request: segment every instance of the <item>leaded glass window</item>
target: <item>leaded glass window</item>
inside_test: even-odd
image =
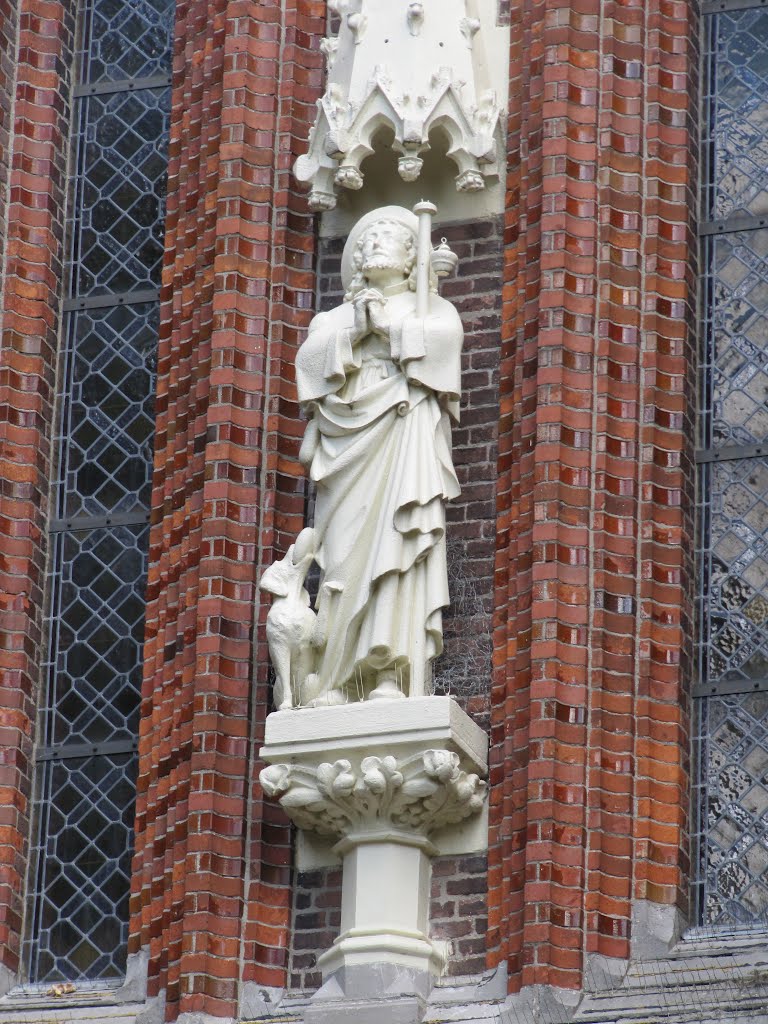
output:
[[[144,599],[153,444],[155,372],[158,334],[158,293],[163,246],[173,0],[82,0],[79,19],[80,54],[73,103],[72,175],[68,224],[68,269],[56,421],[57,465],[51,526],[47,661],[44,670],[36,756],[34,834],[24,958],[28,982],[118,983],[125,971],[144,619]]]
[[[704,281],[698,468],[700,578],[697,699],[696,882],[698,925],[723,929],[764,928],[768,921],[768,11],[761,3],[719,1],[705,4],[703,23],[705,44],[702,249]]]

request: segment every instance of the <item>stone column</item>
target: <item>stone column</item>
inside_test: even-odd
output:
[[[481,811],[486,793],[487,737],[449,697],[429,697],[396,702],[380,701],[275,713],[268,717],[262,757],[271,765],[260,773],[265,793],[278,799],[297,827],[340,839],[334,849],[343,858],[342,929],[339,938],[318,960],[325,982],[306,1015],[307,1024],[347,1020],[411,1024],[420,1020],[432,982],[441,972],[445,962],[445,951],[428,937],[428,920],[432,857],[437,851],[429,837],[452,828]]]

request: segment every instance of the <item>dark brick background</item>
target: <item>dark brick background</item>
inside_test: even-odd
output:
[[[313,990],[320,987],[322,980],[317,964],[317,957],[329,948],[339,934],[342,874],[340,867],[295,873],[293,887],[292,934],[289,964],[289,986],[295,990]]]
[[[486,964],[487,900],[487,860],[485,856],[439,857],[434,860],[430,913],[430,937],[436,940],[447,940],[450,944],[446,976],[453,977],[482,974]],[[317,966],[317,957],[330,947],[339,934],[342,877],[340,868],[326,868],[295,873],[293,885],[292,936],[289,963],[289,987],[295,991],[311,991],[319,988],[323,980]]]

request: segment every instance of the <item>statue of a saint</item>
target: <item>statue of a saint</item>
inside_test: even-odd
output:
[[[437,294],[428,233],[425,260],[423,232],[419,251],[419,219],[405,208],[387,207],[368,214],[353,228],[344,251],[341,276],[347,292],[343,304],[314,318],[296,361],[298,396],[309,420],[300,456],[317,488],[314,530],[315,559],[321,570],[314,637],[315,671],[303,683],[298,700],[303,704],[335,704],[378,697],[423,696],[431,662],[442,651],[442,608],[449,603],[445,535],[445,502],[460,493],[451,455],[451,417],[458,417],[463,328],[455,307]]]

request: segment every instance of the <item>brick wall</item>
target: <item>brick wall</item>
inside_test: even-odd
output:
[[[459,857],[441,857],[433,860],[433,869],[430,917],[430,937],[435,940],[445,940],[450,944],[446,969],[446,977],[475,976],[482,974],[486,965],[488,910],[487,906],[488,866],[486,856],[468,856]]]
[[[239,980],[279,986],[284,983],[289,923],[289,831],[281,811],[272,805],[263,810],[260,791],[248,788],[259,772],[255,757],[268,704],[267,650],[262,627],[254,656],[254,615],[263,628],[267,605],[256,608],[258,572],[286,548],[303,523],[304,485],[297,461],[299,430],[292,366],[300,327],[308,323],[314,290],[312,222],[304,199],[291,192],[289,170],[302,143],[321,82],[318,37],[325,24],[321,0],[189,0],[178,5],[172,104],[169,191],[158,380],[157,435],[148,593],[146,656],[141,728],[131,950],[149,949],[149,994],[165,993],[168,1020],[185,1011],[233,1016]]]
[[[292,886],[293,900],[292,929],[290,940],[289,987],[297,991],[311,991],[321,987],[322,978],[317,966],[317,957],[330,947],[339,934],[341,915],[341,893],[342,873],[340,868],[327,868],[295,873]]]
[[[433,940],[448,942],[447,978],[482,975],[486,965],[487,897],[487,857],[467,855],[438,857],[433,860],[429,934]],[[295,873],[292,884],[292,930],[290,940],[289,987],[296,992],[311,992],[321,987],[322,978],[317,966],[317,958],[332,945],[340,932],[342,872],[340,868],[326,868]]]
[[[0,563],[0,903],[0,963],[13,973],[17,970],[29,824],[30,768],[39,667],[43,659],[41,632],[45,559],[45,535],[51,456],[50,445],[63,235],[69,80],[73,24],[71,5],[46,0],[24,1],[20,5],[0,4],[0,226],[4,243],[0,269]],[[15,83],[9,69],[15,60]]]
[[[628,956],[633,898],[685,907],[688,716],[684,685],[690,623],[691,479],[691,381],[695,267],[692,227],[697,62],[693,5],[684,2],[513,0],[508,185],[504,287],[493,715],[489,964],[508,961],[512,990],[533,982],[578,988],[588,953]]]

